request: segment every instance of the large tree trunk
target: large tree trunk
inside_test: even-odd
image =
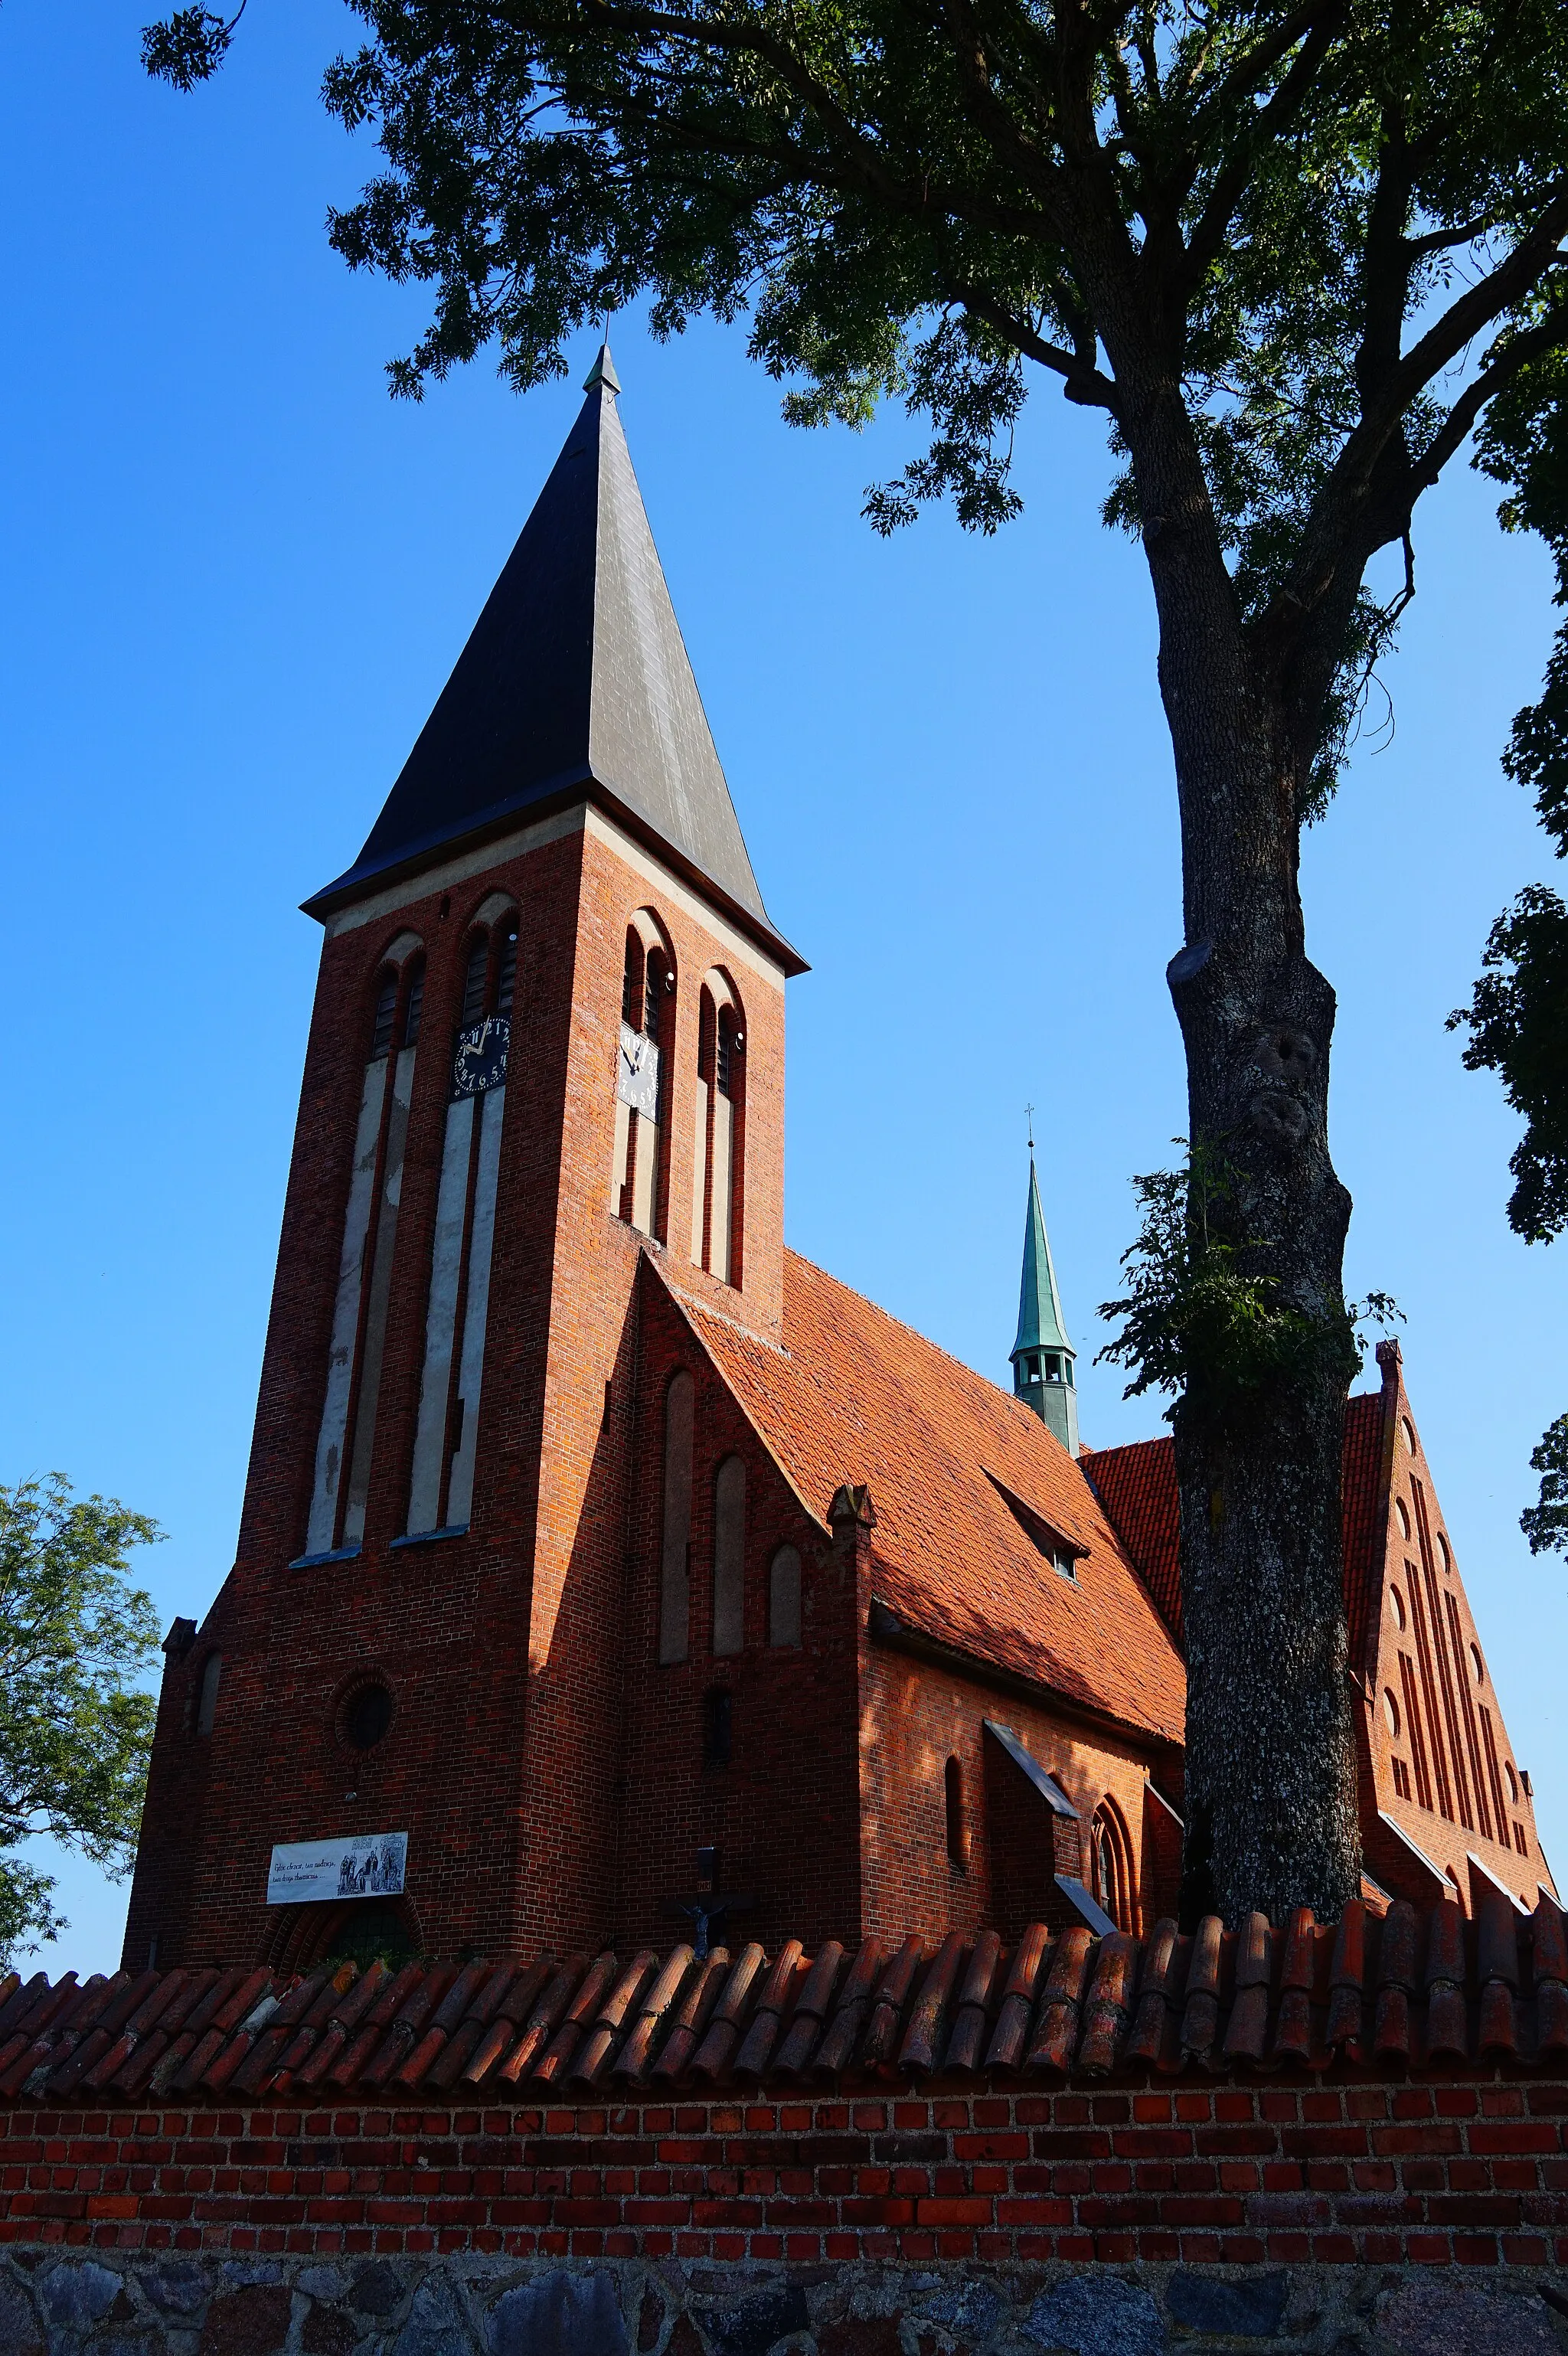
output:
[[[1360,1838],[1342,1572],[1340,1489],[1344,1405],[1354,1361],[1344,1313],[1342,1257],[1350,1202],[1328,1159],[1326,1110],[1335,995],[1306,955],[1298,883],[1300,745],[1293,744],[1278,653],[1249,645],[1218,547],[1190,432],[1173,400],[1134,442],[1145,537],[1159,615],[1161,688],[1175,751],[1183,842],[1185,942],[1167,975],[1186,1046],[1191,1145],[1224,1166],[1228,1190],[1193,1207],[1239,1251],[1239,1271],[1277,1281],[1277,1299],[1311,1320],[1310,1333],[1265,1381],[1237,1386],[1223,1367],[1194,1370],[1174,1416],[1188,1680],[1183,1917],[1216,1911],[1230,1923],[1257,1908],[1277,1922],[1301,1903],[1331,1919],[1360,1889]]]

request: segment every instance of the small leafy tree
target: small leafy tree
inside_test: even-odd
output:
[[[347,126],[373,128],[385,166],[329,229],[347,261],[432,290],[430,325],[390,374],[410,396],[495,339],[518,389],[562,372],[564,339],[594,316],[645,296],[661,334],[699,312],[749,320],[752,353],[782,380],[795,422],[863,423],[889,396],[930,423],[930,445],[866,499],[871,523],[889,530],[936,497],[987,532],[1018,511],[1008,457],[1031,382],[1104,419],[1111,460],[1106,517],[1140,539],[1150,580],[1181,830],[1183,940],[1166,969],[1187,1058],[1189,1136],[1233,1173],[1208,1217],[1278,1311],[1314,1329],[1249,1392],[1194,1382],[1174,1410],[1188,1655],[1185,1911],[1337,1913],[1360,1886],[1356,1765],[1340,1561],[1347,1193],[1329,1158],[1327,1107],[1335,992],[1308,956],[1299,884],[1300,830],[1329,800],[1373,666],[1413,592],[1417,507],[1502,398],[1531,413],[1568,344],[1568,12],[1549,0],[353,0],[370,37],[328,70],[325,99]],[[147,30],[149,69],[188,89],[220,62],[235,23],[197,5]]]
[[[53,1880],[14,1853],[28,1837],[47,1832],[122,1879],[131,1865],[139,1826],[156,1703],[133,1681],[150,1667],[158,1649],[157,1624],[150,1597],[126,1581],[129,1553],[164,1535],[151,1519],[100,1495],[78,1500],[62,1474],[0,1489],[0,1956],[33,1940],[51,1940],[65,1924],[52,1906]]]

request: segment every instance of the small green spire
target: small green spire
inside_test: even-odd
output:
[[[1073,1455],[1078,1451],[1078,1433],[1073,1348],[1067,1337],[1042,1210],[1034,1160],[1031,1150],[1018,1330],[1011,1355],[1015,1395],[1030,1406]]]
[[[622,389],[612,358],[607,335],[599,351],[592,368],[584,381],[582,389],[587,392],[602,383],[611,393],[618,394]]]

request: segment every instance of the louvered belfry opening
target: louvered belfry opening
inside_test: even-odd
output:
[[[394,1032],[399,986],[398,974],[394,969],[383,972],[378,987],[374,1015],[371,1056],[377,1058],[385,1055],[391,1047]]]
[[[515,994],[518,935],[517,922],[515,918],[507,921],[500,928],[495,1011],[499,1016],[510,1018]]]
[[[417,1044],[421,1025],[425,982],[425,959],[421,954],[411,959],[406,986],[402,1028],[402,1044],[409,1047]]]
[[[490,946],[487,935],[481,933],[475,936],[470,946],[465,968],[464,991],[457,1027],[463,1031],[470,1028],[482,1018],[485,1012],[490,954]]]

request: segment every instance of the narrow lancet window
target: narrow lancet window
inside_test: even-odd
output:
[[[798,1648],[802,1642],[802,1571],[800,1553],[795,1547],[786,1544],[776,1551],[770,1570],[769,1601],[769,1642],[772,1646]]]
[[[222,1669],[222,1655],[215,1652],[208,1655],[204,1665],[197,1709],[196,1730],[198,1737],[209,1737],[213,1730]]]
[[[715,970],[705,982],[699,1004],[691,1251],[693,1260],[723,1281],[738,1286],[741,1280],[741,1215],[743,1158],[744,1032],[739,1006],[726,978]]]
[[[1130,1844],[1119,1812],[1107,1797],[1096,1812],[1090,1829],[1093,1897],[1120,1931],[1134,1929],[1134,1893]]]
[[[956,1756],[949,1756],[944,1768],[944,1798],[946,1848],[950,1866],[957,1872],[966,1872],[968,1864],[968,1840],[964,1797],[962,1765]]]
[[[744,1644],[745,1467],[740,1457],[731,1455],[720,1466],[715,1483],[713,1597],[711,1649],[716,1657],[740,1654]]]
[[[661,1041],[674,1031],[675,973],[668,955],[656,940],[645,941],[641,917],[628,928],[623,978],[622,1010],[617,1058],[615,1122],[611,1193],[612,1214],[641,1232],[661,1237],[665,1235],[665,1144],[668,1122],[668,1083]]]
[[[690,1373],[679,1369],[671,1379],[666,1396],[662,1550],[659,1608],[658,1660],[666,1665],[686,1660],[689,1645],[689,1580],[694,1385]]]
[[[491,902],[480,913],[487,926],[475,934],[467,953],[455,1032],[426,1319],[426,1337],[407,1524],[410,1537],[462,1532],[468,1525],[472,1505],[490,1279],[518,944],[517,918],[506,904]]]
[[[323,1414],[319,1433],[304,1561],[357,1547],[363,1537],[392,1274],[395,1239],[424,980],[424,962],[414,936],[406,933],[392,943],[375,980],[340,1258]]]

